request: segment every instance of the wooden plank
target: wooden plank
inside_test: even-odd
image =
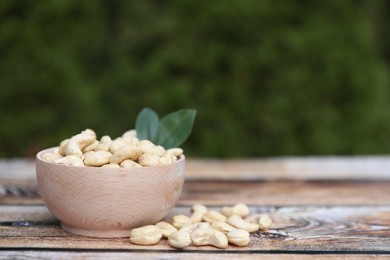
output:
[[[12,250],[0,251],[0,259],[38,259],[47,260],[56,259],[61,260],[74,259],[76,258],[80,260],[88,259],[119,260],[159,259],[172,260],[202,260],[207,259],[222,260],[237,259],[244,258],[248,260],[261,259],[277,260],[281,259],[298,260],[300,259],[305,260],[318,259],[316,260],[339,259],[355,259],[359,260],[372,259],[390,259],[390,256],[386,255],[370,254],[324,254],[320,255],[316,254],[271,254],[263,253],[259,254],[241,253],[228,253],[222,254],[203,252],[192,252],[178,251],[167,254],[162,252],[135,252],[131,251],[121,252],[94,252],[66,251],[54,251]]]
[[[217,159],[205,159],[187,158],[187,166],[186,175],[188,179],[206,179],[229,180],[345,180],[343,179],[358,180],[366,179],[373,180],[390,180],[390,156],[341,156],[337,157],[325,156],[318,157],[289,157],[246,159],[231,159],[227,160]],[[22,183],[26,180],[35,181],[35,164],[33,159],[19,159],[3,160],[0,161],[0,184],[18,183]]]
[[[242,248],[231,246],[224,251],[213,247],[190,247],[185,251],[230,252],[260,253],[275,252],[302,252],[321,253],[332,252],[355,253],[390,254],[390,205],[386,206],[310,206],[265,207],[251,206],[251,213],[261,213],[268,212],[275,223],[268,232],[258,232],[251,234],[251,246]],[[0,212],[4,212],[0,216],[0,248],[10,249],[15,248],[53,249],[130,250],[154,250],[172,252],[176,251],[169,247],[165,239],[155,246],[141,246],[130,244],[127,238],[109,239],[83,237],[70,234],[61,229],[58,222],[48,214],[47,209],[43,206],[31,206],[27,209],[22,209],[28,206],[0,206]],[[190,208],[187,206],[177,208],[167,217],[168,221],[174,214],[189,214]]]
[[[187,180],[184,185],[182,195],[178,203],[181,205],[189,205],[200,202],[208,205],[231,204],[241,202],[258,205],[310,205],[314,204],[319,205],[379,205],[388,203],[390,200],[390,181],[375,182],[351,181],[239,181],[193,181]],[[43,204],[35,187],[19,187],[14,185],[5,187],[12,187],[13,192],[7,192],[7,194],[0,197],[0,203],[6,205],[39,205]]]
[[[328,181],[273,181],[269,182],[257,181],[226,182],[200,181],[186,181],[183,193],[178,203],[187,205],[201,202],[209,205],[230,204],[241,202],[258,205],[359,205],[375,205],[388,204],[390,200],[390,182],[385,182]]]
[[[187,172],[188,179],[207,179],[232,180],[343,180],[347,179],[352,180],[360,180],[364,179],[375,180],[390,180],[390,156],[344,156],[332,157],[323,156],[321,157],[287,157],[260,159],[234,159],[230,160],[200,159],[192,159],[188,161]]]

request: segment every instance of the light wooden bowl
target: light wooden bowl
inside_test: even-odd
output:
[[[61,221],[62,228],[69,232],[84,236],[101,237],[128,237],[130,229],[141,226],[156,223],[167,215],[175,205],[181,194],[184,181],[185,159],[183,155],[175,164],[159,166],[138,168],[104,168],[67,166],[47,162],[40,158],[42,154],[54,149],[50,148],[38,153],[36,159],[36,172],[39,192],[44,202],[51,213]]]

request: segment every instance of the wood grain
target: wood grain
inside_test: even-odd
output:
[[[390,201],[390,182],[337,181],[238,181],[227,181],[223,182],[219,181],[187,181],[184,186],[184,191],[178,203],[188,205],[201,201],[206,204],[229,204],[241,202],[258,205],[364,205],[381,205]]]
[[[250,246],[242,248],[231,246],[225,251],[238,252],[244,251],[255,253],[278,252],[346,252],[363,252],[390,253],[390,206],[341,206],[323,207],[319,206],[303,207],[298,206],[278,207],[265,207],[251,206],[251,213],[269,213],[274,221],[272,229],[267,232],[260,232],[252,233]],[[142,250],[152,250],[175,251],[167,245],[165,240],[154,246],[140,246],[131,244],[126,238],[109,239],[82,237],[68,233],[60,228],[58,221],[51,217],[44,206],[35,206],[23,211],[23,206],[0,206],[1,213],[0,220],[0,247],[5,248],[79,249]],[[186,206],[177,208],[167,217],[168,221],[174,214],[189,214],[190,208]],[[187,251],[222,251],[215,248],[207,246],[205,247],[188,247]]]

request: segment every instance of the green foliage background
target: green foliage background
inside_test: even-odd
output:
[[[138,1],[6,0],[0,3],[0,157],[32,156],[42,148],[57,145],[59,141],[88,127],[96,130],[99,136],[105,134],[117,136],[134,126],[136,114],[145,106],[153,108],[160,116],[181,108],[196,108],[198,112],[193,133],[183,147],[188,155],[220,157],[251,157],[255,156],[345,154],[385,154],[390,152],[389,66],[390,54],[388,49],[390,20],[386,16],[390,10],[390,4],[380,0],[321,0],[315,1],[261,0],[197,1],[193,0],[161,1]]]

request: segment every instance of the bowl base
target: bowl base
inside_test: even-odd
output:
[[[130,230],[91,230],[83,229],[71,226],[68,225],[61,222],[61,227],[66,231],[73,234],[90,237],[111,238],[118,238],[129,237],[130,233]]]

